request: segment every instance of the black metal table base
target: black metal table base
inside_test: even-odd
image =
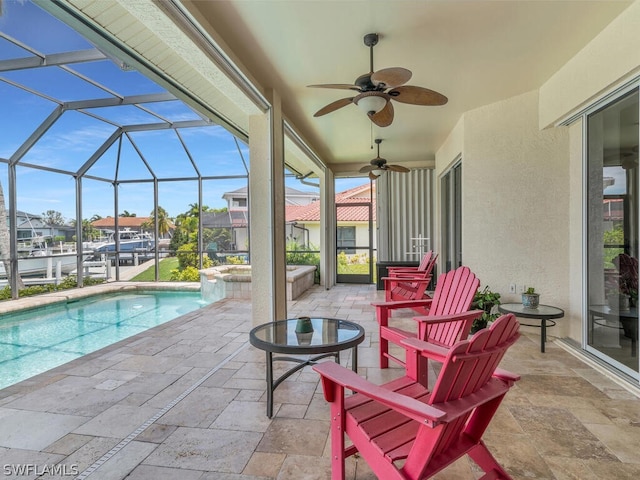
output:
[[[274,357],[272,352],[266,350],[266,364],[267,398],[267,414],[268,418],[272,418],[273,414],[273,395],[274,391],[281,383],[292,375],[306,366],[315,364],[318,360],[332,356],[334,357],[336,363],[340,364],[340,352],[338,351],[316,355],[305,360],[297,357],[283,356]],[[285,361],[299,363],[287,371],[274,381],[273,376],[273,361]],[[357,346],[352,347],[352,370],[357,373]]]
[[[543,354],[545,351],[545,346],[547,335],[546,331],[547,327],[552,327],[556,325],[555,321],[542,318],[540,325],[532,324],[520,323],[520,325],[525,326],[532,327],[541,328],[541,348],[540,350]]]

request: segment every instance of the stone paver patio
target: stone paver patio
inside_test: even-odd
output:
[[[328,407],[323,399],[317,375],[308,367],[293,375],[275,390],[274,418],[266,418],[265,354],[248,344],[252,308],[247,301],[224,300],[0,391],[0,478],[44,478],[226,480],[273,479],[290,480],[330,478]],[[525,334],[507,354],[501,366],[523,377],[509,393],[484,439],[514,479],[574,479],[587,480],[640,478],[640,400],[632,393],[562,348],[551,335],[545,354],[539,352],[539,331],[523,329]],[[383,297],[373,286],[340,285],[328,291],[317,286],[289,305],[289,316],[330,316],[358,322],[368,334],[359,348],[359,373],[378,383],[400,375],[400,368],[377,369],[378,338],[372,302]],[[480,471],[465,457],[434,478],[463,480],[479,478]],[[375,479],[362,458],[350,458],[348,464],[349,479]],[[349,351],[344,351],[341,363],[350,365]],[[287,366],[276,363],[277,370]]]

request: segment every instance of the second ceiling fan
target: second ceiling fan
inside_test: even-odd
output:
[[[380,144],[383,139],[375,139],[375,143],[377,144],[377,156],[370,161],[370,165],[366,165],[359,170],[360,173],[368,173],[370,179],[373,180],[377,179],[385,171],[390,171],[406,173],[410,171],[409,169],[400,165],[393,165],[387,164],[387,160],[380,157]]]
[[[413,76],[410,70],[400,67],[393,67],[375,71],[373,65],[373,47],[378,43],[379,37],[377,33],[371,33],[364,36],[364,44],[370,48],[370,72],[359,76],[353,84],[327,84],[309,85],[309,87],[318,88],[347,89],[359,92],[356,96],[339,99],[327,105],[316,112],[313,117],[325,115],[350,104],[355,104],[364,110],[373,123],[380,127],[389,126],[394,120],[394,110],[391,100],[408,104],[428,106],[438,106],[446,104],[448,100],[446,96],[432,90],[423,87],[404,85]]]

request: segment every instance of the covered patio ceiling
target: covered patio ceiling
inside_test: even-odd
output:
[[[624,0],[477,1],[410,0],[398,1],[263,1],[259,0],[229,1],[171,1],[190,14],[245,72],[265,89],[272,88],[280,93],[286,118],[338,176],[352,174],[376,155],[371,146],[372,138],[382,138],[381,155],[391,163],[412,167],[433,167],[436,151],[465,112],[540,88],[561,67],[594,38],[632,2]],[[353,84],[357,77],[369,71],[370,54],[362,39],[370,32],[379,33],[379,43],[373,48],[374,70],[401,66],[414,73],[407,84],[425,87],[444,94],[450,100],[443,106],[418,106],[394,102],[395,118],[389,127],[378,127],[372,124],[361,110],[351,104],[318,118],[313,116],[320,108],[338,99],[354,97],[358,92],[344,89],[308,88],[312,84]]]
[[[435,153],[465,112],[539,88],[633,2],[629,0],[470,1],[408,0],[399,2],[377,1],[277,1],[247,0],[136,2],[81,0],[33,0],[79,30],[103,50],[146,73],[197,110],[240,136],[248,134],[248,117],[266,111],[274,91],[281,100],[287,136],[287,163],[296,173],[307,174],[322,168],[319,159],[339,176],[358,175],[358,170],[376,156],[372,139],[382,137],[381,155],[391,163],[413,168],[434,166]],[[399,66],[413,72],[407,84],[432,89],[449,97],[443,106],[417,106],[393,101],[395,116],[391,126],[377,127],[356,106],[349,104],[331,113],[316,118],[313,114],[329,103],[358,94],[349,89],[307,88],[313,84],[353,84],[356,78],[370,70],[370,52],[363,39],[366,34],[376,32],[380,40],[373,50],[374,70]]]

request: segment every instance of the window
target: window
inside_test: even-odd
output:
[[[339,252],[343,252],[346,254],[355,254],[355,248],[348,248],[356,246],[356,230],[355,226],[351,226],[345,227],[337,226],[337,247]]]

